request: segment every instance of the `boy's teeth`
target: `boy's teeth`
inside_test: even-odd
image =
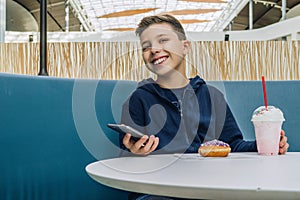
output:
[[[160,58],[158,59],[153,62],[155,65],[160,63],[166,60],[166,58]]]

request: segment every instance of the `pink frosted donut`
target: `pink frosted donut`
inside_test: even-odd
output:
[[[198,150],[201,156],[208,157],[227,157],[231,150],[230,146],[226,143],[215,139],[216,140],[209,141],[202,144],[201,145]]]

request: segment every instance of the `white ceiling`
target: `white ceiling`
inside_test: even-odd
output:
[[[169,12],[176,12],[185,11],[197,14],[174,14],[175,17],[180,20],[204,20],[204,22],[194,23],[182,23],[187,32],[202,31],[222,31],[230,22],[244,7],[248,2],[248,0],[225,0],[220,3],[214,3],[219,0],[101,0],[103,1],[95,0],[70,0],[70,4],[78,15],[79,19],[86,30],[100,32],[110,34],[111,30],[123,28],[126,29],[130,28],[134,29],[140,20],[145,16]],[[141,11],[144,9],[151,9],[151,8],[155,10],[138,14],[133,14],[129,16],[111,17],[100,17],[109,14],[126,12],[135,10],[135,12]],[[204,13],[200,13],[206,9],[217,9],[218,11]]]
[[[28,31],[38,31],[38,25],[36,21],[32,15],[23,7],[14,1],[12,0],[6,0],[6,30],[15,31],[21,30]],[[19,12],[14,12],[17,11]]]

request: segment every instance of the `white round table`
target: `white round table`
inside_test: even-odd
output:
[[[95,180],[100,183],[115,188],[142,193],[186,198],[211,199],[269,199],[275,200],[300,199],[300,153],[287,153],[286,155],[270,156],[260,156],[255,153],[230,153],[228,157],[222,158],[201,157],[199,154],[178,154],[152,155],[144,157],[126,157],[104,160],[89,164],[86,168],[87,173]]]

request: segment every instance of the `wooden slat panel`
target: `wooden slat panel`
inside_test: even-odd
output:
[[[98,16],[98,18],[110,18],[117,17],[130,16],[138,14],[145,13],[156,10],[158,8],[148,8],[146,9],[142,9],[128,10],[117,12],[106,14],[107,15]]]
[[[224,0],[177,0],[180,1],[194,2],[205,3],[225,3],[228,1]]]
[[[168,12],[167,13],[174,15],[185,15],[200,14],[212,12],[216,12],[222,10],[220,9],[185,9],[183,10],[176,10]]]
[[[133,31],[136,29],[134,28],[108,28],[110,29],[106,29],[102,31],[122,31],[120,32],[125,31]]]
[[[185,20],[181,20],[179,21],[183,24],[187,24],[198,23],[210,22],[210,20],[205,20],[191,19],[183,19]]]

